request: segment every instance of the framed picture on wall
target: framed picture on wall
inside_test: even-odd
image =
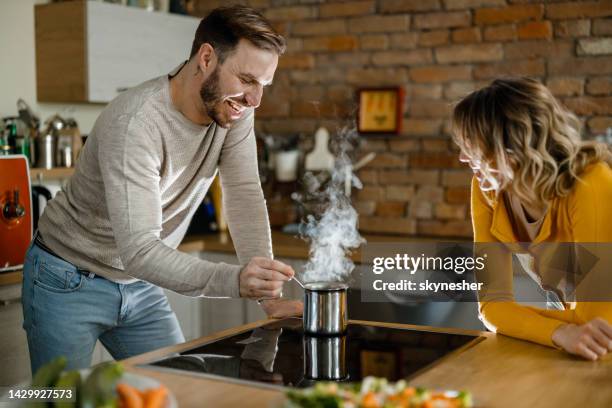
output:
[[[357,125],[359,133],[370,134],[397,134],[401,131],[402,115],[403,89],[400,87],[390,87],[386,88],[362,88],[357,91],[358,108]]]

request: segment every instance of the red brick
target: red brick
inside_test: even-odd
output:
[[[518,38],[521,39],[543,39],[548,40],[552,39],[552,23],[549,21],[532,21],[534,22],[529,22],[519,25],[517,30]]]
[[[315,10],[313,7],[305,6],[290,6],[286,7],[277,7],[268,9],[264,14],[267,19],[273,20],[294,21],[306,19],[315,17]]]
[[[545,63],[540,59],[535,60],[528,60],[508,61],[492,64],[483,64],[474,68],[474,79],[487,79],[502,76],[523,76],[540,77],[545,75]]]
[[[389,217],[363,216],[359,216],[359,230],[365,232],[378,233],[395,234],[410,235],[416,233],[416,224],[415,220],[407,218]]]
[[[388,144],[386,139],[365,139],[364,143],[360,147],[362,151],[367,152],[386,152],[388,149]]]
[[[421,100],[417,101],[413,101],[408,107],[408,110],[411,117],[441,118],[447,117],[451,114],[452,108],[451,104],[447,101],[427,100]]]
[[[449,150],[449,143],[448,139],[423,139],[422,142],[423,152],[445,152]]]
[[[427,236],[452,237],[466,237],[464,238],[472,237],[473,233],[472,225],[470,221],[461,221],[457,220],[449,221],[424,220],[418,222],[417,231],[419,235]]]
[[[410,20],[409,15],[398,15],[388,16],[372,15],[372,16],[353,18],[349,20],[349,31],[356,33],[372,33],[374,32],[385,33],[407,31],[410,25]]]
[[[472,75],[472,70],[470,66],[449,66],[433,65],[431,66],[411,68],[409,74],[412,80],[419,83],[435,83],[446,82],[456,80],[470,80]]]
[[[304,100],[300,101],[295,101],[291,102],[291,113],[292,117],[307,118],[342,118],[347,116],[348,112],[348,107],[344,104],[339,104],[327,101],[311,101]]]
[[[406,203],[402,201],[383,201],[377,203],[376,208],[375,215],[383,217],[402,217],[405,215],[405,211]]]
[[[612,2],[605,0],[601,1],[581,2],[570,2],[555,4],[551,4],[547,5],[546,16],[552,19],[572,19],[584,17],[604,17],[612,15]]]
[[[389,150],[396,153],[405,152],[414,152],[420,150],[420,144],[418,140],[414,139],[407,139],[403,138],[395,139],[389,139]]]
[[[577,55],[601,55],[612,54],[612,37],[607,37],[605,38],[594,38],[582,39],[578,40],[577,51]]]
[[[612,77],[596,77],[592,78],[589,78],[586,87],[586,92],[591,95],[603,95],[612,94]]]
[[[410,203],[408,210],[409,216],[418,219],[429,219],[433,218],[433,207],[432,203],[427,201],[415,200]]]
[[[443,29],[445,30],[440,30],[421,32],[419,34],[418,41],[418,45],[422,47],[431,47],[448,44],[449,42],[450,34],[449,30]]]
[[[434,168],[438,169],[443,168],[461,168],[462,166],[461,162],[459,162],[457,154],[446,152],[422,152],[420,153],[414,153],[410,154],[410,161],[411,167],[418,168],[424,168],[429,169]]]
[[[375,213],[376,209],[376,202],[374,201],[357,201],[353,204],[355,209],[360,216],[367,216],[372,215]]]
[[[516,28],[514,24],[505,24],[507,25],[502,25],[487,27],[484,30],[484,37],[486,41],[498,41],[503,42],[516,40],[517,36]]]
[[[426,119],[408,118],[403,119],[402,134],[406,135],[423,136],[435,136],[439,135],[441,127],[441,119]]]
[[[446,202],[453,204],[469,204],[471,195],[470,188],[468,187],[450,187],[446,189],[445,198]]]
[[[467,206],[463,204],[456,204],[440,203],[435,205],[435,217],[439,219],[465,219],[467,211],[466,212]]]
[[[611,35],[612,33],[612,19],[595,19],[597,20],[593,20],[593,34],[598,36],[603,35]],[[591,21],[589,20],[583,20],[586,21]]]
[[[391,41],[391,47],[394,49],[412,49],[416,48],[418,36],[418,32],[407,32],[409,33],[392,34],[390,39]]]
[[[315,36],[322,35],[345,34],[347,30],[346,23],[344,20],[338,19],[333,19],[331,20],[305,21],[300,21],[293,23],[292,34],[300,36]]]
[[[411,84],[406,90],[409,99],[441,99],[442,95],[442,84],[429,84],[425,85],[419,84]]]
[[[612,72],[612,57],[586,57],[584,58],[552,58],[548,60],[548,69],[549,75],[600,75],[606,72]]]
[[[443,200],[443,188],[438,186],[427,185],[423,185],[418,187],[415,197],[415,201],[422,201],[430,203],[441,203]]]
[[[377,186],[364,186],[362,189],[357,191],[356,194],[357,199],[361,201],[378,201],[384,199],[384,195],[385,191],[383,187]]]
[[[503,59],[503,48],[501,44],[471,44],[469,45],[459,45],[437,48],[435,53],[436,55],[436,60],[440,63],[473,62],[481,62],[498,61]]]
[[[324,99],[325,92],[323,86],[309,85],[305,85],[307,86],[293,87],[296,91],[292,98],[293,100],[308,101],[319,101]]]
[[[602,134],[606,133],[609,128],[612,128],[612,117],[608,116],[596,116],[591,118],[587,120],[587,125],[590,131],[595,134]]]
[[[381,184],[389,185],[406,184],[433,186],[437,186],[439,181],[439,170],[431,170],[411,169],[413,168],[406,170],[383,170],[379,175],[379,179]]]
[[[268,118],[285,117],[289,116],[289,104],[287,103],[279,104],[276,99],[272,96],[265,94],[260,105],[256,110],[256,114],[257,118]]]
[[[506,4],[505,0],[445,0],[446,9],[451,10],[471,8],[478,8],[494,6],[502,6]]]
[[[444,92],[444,98],[451,100],[456,100],[465,97],[476,89],[476,84],[473,82],[453,82],[446,85]]]
[[[612,96],[603,97],[597,96],[582,96],[584,97],[567,98],[563,100],[564,105],[573,112],[579,115],[589,116],[594,115],[601,115],[612,114]]]
[[[354,99],[355,95],[354,94],[354,90],[352,87],[345,85],[330,85],[327,90],[327,96],[330,101],[337,102],[345,102]]]
[[[465,27],[471,26],[471,14],[467,11],[457,11],[455,12],[446,12],[432,13],[418,14],[414,16],[414,24],[417,29],[431,29],[442,28]]]
[[[479,27],[471,27],[469,28],[459,29],[453,30],[452,35],[452,41],[456,43],[477,43],[482,41],[482,37],[481,32]]]
[[[291,80],[295,83],[302,84],[335,83],[339,83],[343,81],[346,75],[345,70],[338,68],[329,67],[324,69],[296,70],[289,71]]]
[[[330,36],[307,38],[303,40],[303,47],[305,51],[347,51],[356,49],[358,46],[358,41],[356,37],[347,35],[339,35],[335,36]]]
[[[374,10],[374,1],[355,1],[351,2],[335,3],[324,4],[320,5],[319,14],[321,18],[336,17],[342,17],[362,15],[371,14]]]
[[[359,66],[368,65],[370,62],[370,53],[353,51],[354,52],[345,52],[321,53],[316,55],[316,66],[321,67],[355,66]]]
[[[377,52],[372,55],[372,61],[374,66],[413,65],[421,65],[431,63],[433,62],[432,54],[430,49],[417,49],[419,50],[395,51],[387,51]]]
[[[559,21],[555,23],[555,36],[561,38],[569,38],[586,37],[590,35],[591,27],[591,21],[587,19],[580,20],[571,20]],[[598,34],[594,28],[594,34]]]
[[[584,83],[584,79],[580,78],[556,77],[549,77],[547,81],[547,86],[555,96],[577,96],[583,94]]]
[[[471,171],[461,170],[446,170],[442,172],[442,186],[453,187],[463,186],[465,187],[469,186],[473,177],[473,173]]]
[[[565,56],[569,57],[569,56],[573,55],[573,43],[570,41],[557,41],[553,42],[547,41],[525,41],[521,42],[509,43],[504,45],[505,55],[506,59],[518,59],[540,57],[553,57],[557,58]]]
[[[476,10],[474,19],[476,24],[498,24],[531,20],[537,20],[541,19],[544,13],[544,6],[540,4],[536,5],[516,5],[499,8],[485,8]]]
[[[313,54],[295,53],[288,53],[280,56],[278,68],[283,69],[309,69],[314,67],[315,62]]]
[[[394,185],[386,186],[386,200],[392,200],[401,201],[405,203],[413,198],[415,193],[415,190],[413,186]]]
[[[368,84],[368,86],[391,85],[396,85],[400,83],[406,82],[407,72],[404,68],[351,68],[345,73],[346,77],[346,81],[351,84],[362,86],[364,84]]]
[[[259,120],[259,113],[261,107],[257,109],[256,114],[258,118],[257,122],[262,125],[260,131],[282,135],[285,134],[295,134],[295,129],[308,133],[313,133],[319,125],[318,120],[310,119],[284,118],[276,119],[268,121]],[[286,104],[288,108],[288,104]]]
[[[389,39],[387,35],[381,34],[376,34],[372,35],[365,35],[360,37],[360,48],[364,50],[385,50],[389,48]]]
[[[440,0],[430,0],[426,1],[420,0],[381,0],[380,5],[380,11],[383,13],[415,12],[419,12],[437,10],[441,8],[440,4]]]
[[[362,169],[357,172],[357,176],[363,184],[377,184],[378,182],[378,172],[377,170],[367,169]]]
[[[398,154],[388,153],[379,153],[368,165],[369,167],[374,168],[405,168],[407,165],[407,156]]]

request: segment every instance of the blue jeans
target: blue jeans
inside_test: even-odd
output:
[[[32,373],[57,356],[64,355],[68,361],[67,369],[90,367],[95,342],[99,339],[112,356],[118,360],[163,347],[184,342],[182,331],[161,287],[142,281],[130,284],[118,284],[82,270],[44,250],[33,242],[26,255],[22,288],[23,326],[27,334]]]

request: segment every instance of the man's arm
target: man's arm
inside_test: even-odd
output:
[[[259,177],[257,161],[256,141],[253,128],[254,118],[253,110],[250,110],[245,118],[234,125],[227,134],[221,154],[219,167],[224,209],[230,232],[240,263],[246,265],[252,257],[273,258],[271,239],[271,235],[267,209]]]
[[[145,124],[137,118],[132,118],[127,126],[119,126],[109,129],[99,140],[99,148],[98,157],[105,189],[105,198],[116,243],[125,272],[131,276],[138,278],[186,295],[195,296],[228,297],[239,297],[239,282],[240,266],[205,261],[167,246],[159,239],[162,228],[162,212],[161,193],[159,188],[162,153],[161,141],[155,139],[147,129]]]

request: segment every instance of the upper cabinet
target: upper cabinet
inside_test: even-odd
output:
[[[121,92],[144,81],[167,73],[187,59],[199,20],[193,17],[162,13],[97,1],[70,1],[35,6],[36,54],[37,98],[39,102],[82,102],[107,103]]]

